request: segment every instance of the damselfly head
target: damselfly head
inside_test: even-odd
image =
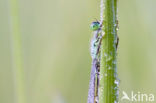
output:
[[[92,22],[90,26],[91,30],[95,31],[99,29],[100,28],[100,24],[97,20],[96,22]]]

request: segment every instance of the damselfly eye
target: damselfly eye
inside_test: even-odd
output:
[[[97,20],[96,22],[92,22],[90,26],[91,30],[95,31],[99,29],[100,28],[100,24]]]

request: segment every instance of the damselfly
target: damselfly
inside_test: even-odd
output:
[[[91,26],[91,30],[92,29],[94,33],[93,37],[91,41],[91,51],[90,49],[91,53],[92,61],[92,65],[90,79],[89,87],[88,96],[88,103],[98,103],[99,98],[98,93],[99,95],[98,91],[99,93],[99,82],[100,76],[99,78],[100,73],[99,75],[100,67],[100,49],[102,38],[104,35],[104,33],[102,31],[102,23],[100,24],[97,20],[96,22],[92,22]]]

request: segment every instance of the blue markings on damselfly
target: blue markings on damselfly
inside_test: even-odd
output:
[[[97,20],[96,22],[92,22],[90,26],[91,30],[95,31],[99,29],[100,29],[100,24]]]
[[[93,34],[94,34],[91,41],[91,45],[90,49],[91,48],[90,50],[92,59],[92,65],[90,79],[89,87],[88,96],[88,103],[98,103],[99,99],[99,95],[98,97],[99,91],[99,84],[100,78],[99,74],[100,68],[100,49],[102,38],[104,35],[104,34],[101,29],[102,28],[102,24],[100,24],[97,20],[96,22],[92,22],[91,26],[90,27],[92,31],[93,29]]]

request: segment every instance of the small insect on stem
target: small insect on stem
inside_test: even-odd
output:
[[[99,77],[100,73],[99,75],[100,69],[100,50],[102,38],[104,35],[104,34],[101,29],[102,25],[103,24],[101,24],[97,21],[94,22],[93,21],[90,27],[92,31],[93,29],[94,34],[92,39],[91,42],[91,48],[90,52],[91,50],[92,64],[91,73],[90,77],[90,81],[88,95],[88,103],[98,103],[99,98],[98,93],[99,95],[98,91],[99,93],[99,81],[100,77],[99,79],[100,75]]]

